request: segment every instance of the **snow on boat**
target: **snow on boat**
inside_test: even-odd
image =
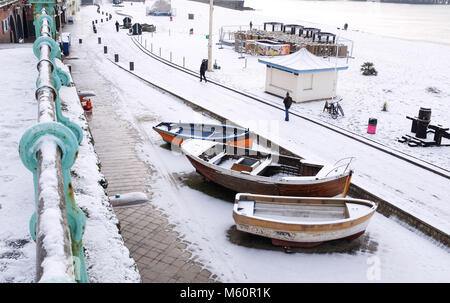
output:
[[[221,142],[242,147],[251,147],[254,139],[250,136],[249,129],[242,128],[233,126],[214,124],[190,123],[162,122],[152,128],[159,133],[165,142],[181,146],[184,140],[189,139],[196,139]]]
[[[357,238],[364,233],[377,207],[375,203],[367,200],[344,198],[300,197],[270,196],[239,193],[236,197],[233,212],[233,216],[238,230],[272,239],[272,244],[279,246],[304,247],[313,247],[327,241],[346,238],[352,240]]]
[[[351,180],[352,170],[348,169],[351,159],[346,162],[339,161],[332,166],[322,165],[308,162],[304,159],[226,145],[214,142],[202,142],[198,140],[189,140],[182,145],[182,149],[187,158],[199,173],[211,181],[237,192],[248,192],[258,194],[290,196],[302,196],[333,197],[341,194],[345,197]]]

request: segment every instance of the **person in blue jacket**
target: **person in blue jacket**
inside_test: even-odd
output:
[[[207,83],[207,79],[206,78],[205,73],[208,67],[208,61],[207,59],[203,59],[201,64],[200,71],[200,81],[201,83],[203,78],[205,81],[205,83]]]

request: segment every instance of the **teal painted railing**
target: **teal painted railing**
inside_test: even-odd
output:
[[[39,60],[37,67],[39,74],[36,83],[36,99],[38,103],[38,123],[26,131],[20,140],[19,151],[22,162],[33,174],[35,192],[35,206],[36,210],[30,221],[30,232],[37,245],[36,268],[36,282],[89,282],[85,265],[82,239],[86,224],[86,217],[76,203],[72,186],[70,170],[78,154],[78,146],[83,137],[82,129],[77,125],[62,115],[59,94],[59,90],[62,85],[69,85],[70,76],[56,65],[55,58],[59,58],[61,54],[58,44],[53,40],[54,34],[53,17],[43,8],[40,13],[35,15],[35,24],[40,35],[36,40],[33,46],[33,52]]]

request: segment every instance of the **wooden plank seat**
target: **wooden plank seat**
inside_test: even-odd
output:
[[[218,154],[209,160],[208,163],[215,164],[217,164],[226,154],[225,150],[224,152],[223,150],[222,152]]]

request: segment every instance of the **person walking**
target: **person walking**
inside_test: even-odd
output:
[[[252,21],[250,21],[249,26],[250,26],[250,30],[252,30],[252,24],[253,26]]]
[[[119,23],[116,19],[115,25],[117,33],[118,31],[119,33]]]
[[[286,96],[283,101],[283,102],[285,106],[285,111],[286,115],[285,117],[285,121],[289,121],[289,109],[291,106],[293,101],[288,92],[287,91]]]
[[[203,78],[205,81],[206,84],[207,82],[207,80],[205,76],[205,73],[208,67],[208,61],[207,59],[203,59],[201,64],[200,71],[200,81],[201,83]]]

